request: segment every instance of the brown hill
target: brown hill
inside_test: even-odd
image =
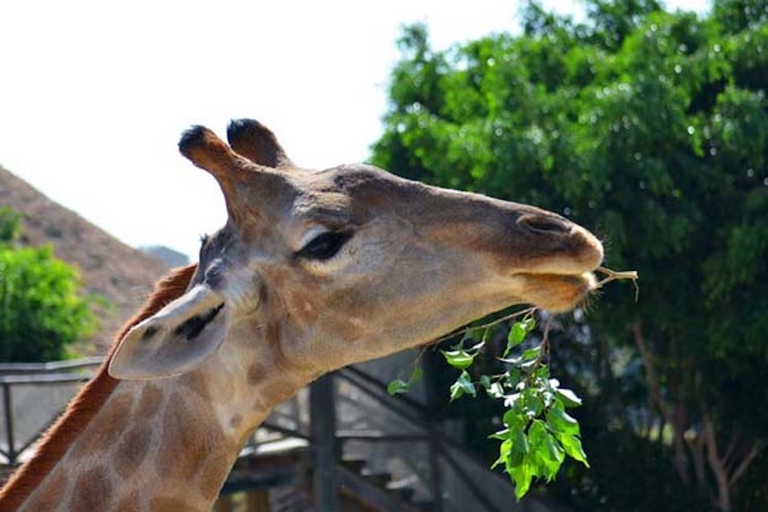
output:
[[[158,259],[126,245],[70,210],[54,202],[21,179],[0,166],[0,207],[8,207],[22,215],[22,235],[20,241],[23,245],[37,246],[45,244],[53,245],[55,255],[80,271],[87,292],[106,298],[111,306],[98,308],[100,327],[96,335],[78,348],[87,355],[103,354],[111,344],[113,335],[126,319],[132,315],[152,288],[153,283],[167,272],[168,268]]]

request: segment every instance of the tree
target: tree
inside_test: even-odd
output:
[[[17,247],[13,245],[20,225],[20,216],[4,208],[0,213],[0,362],[29,362],[54,360],[65,358],[68,345],[91,332],[96,325],[89,308],[89,302],[80,295],[80,279],[76,270],[54,258],[52,248]]]
[[[440,52],[432,50],[424,26],[407,27],[399,43],[403,56],[393,72],[384,133],[373,149],[373,163],[436,184],[473,190],[562,212],[605,236],[608,266],[639,270],[642,296],[636,304],[632,293],[618,286],[605,290],[587,316],[588,325],[565,321],[563,334],[586,328],[589,334],[581,345],[556,344],[552,364],[560,367],[573,387],[592,395],[583,418],[586,452],[595,454],[592,470],[570,467],[561,495],[583,510],[687,510],[693,502],[723,510],[763,510],[768,500],[768,394],[759,392],[768,374],[768,290],[758,284],[768,280],[768,76],[768,2],[719,1],[710,16],[664,12],[656,1],[587,1],[588,22],[580,25],[530,3],[523,18],[524,35],[498,34]],[[663,473],[666,487],[650,494],[643,485],[626,486],[644,475],[655,483]],[[615,453],[631,454],[632,477],[617,474]],[[564,360],[563,353],[580,361]]]

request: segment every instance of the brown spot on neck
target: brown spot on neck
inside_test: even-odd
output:
[[[65,412],[43,438],[38,447],[36,455],[19,469],[0,491],[0,509],[4,512],[14,512],[25,502],[67,452],[107,401],[118,383],[108,375],[107,368],[118,341],[136,324],[154,314],[167,304],[182,295],[196,269],[196,264],[175,270],[157,284],[154,292],[139,312],[125,324],[116,337],[116,342],[107,358],[95,377],[87,384],[70,403]]]
[[[230,428],[235,429],[237,429],[242,425],[244,417],[240,414],[236,414],[231,417],[229,422]]]
[[[113,460],[114,467],[120,477],[126,479],[134,475],[146,458],[152,438],[152,431],[150,427],[146,425],[138,425],[127,432],[120,441],[116,449]]]
[[[154,416],[158,411],[162,400],[163,394],[159,387],[150,383],[144,385],[141,393],[141,397],[137,412],[137,416],[146,418]]]
[[[78,476],[75,482],[75,486],[70,504],[68,510],[75,512],[81,512],[101,510],[109,510],[110,504],[108,501],[112,490],[112,483],[107,476],[107,469],[104,467],[96,467]]]
[[[180,376],[179,380],[181,385],[205,401],[208,402],[212,401],[210,385],[208,378],[203,372],[197,371],[193,371],[191,372]]]
[[[247,381],[250,386],[254,386],[260,383],[264,379],[265,373],[265,367],[261,363],[257,362],[251,365],[248,369],[247,376]]]

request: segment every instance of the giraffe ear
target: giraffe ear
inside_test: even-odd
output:
[[[204,284],[199,284],[189,290],[182,296],[170,303],[158,312],[135,326],[121,339],[109,365],[109,374],[114,378],[132,380],[145,380],[180,375],[197,367],[215,352],[224,340],[226,329],[226,319],[225,302],[221,295]]]

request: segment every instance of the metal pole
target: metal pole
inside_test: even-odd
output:
[[[8,456],[9,466],[12,466],[16,464],[16,458],[17,454],[15,450],[15,444],[13,428],[12,413],[12,403],[10,386],[8,383],[2,382],[4,411],[8,448]]]
[[[336,424],[334,386],[333,374],[326,374],[313,383],[310,387],[310,414],[311,420],[310,429],[312,441],[314,464],[313,484],[315,508],[315,512],[338,512],[337,482],[336,467],[337,450],[336,445]]]
[[[427,408],[429,412],[427,420],[429,437],[428,446],[428,457],[430,469],[430,477],[429,486],[432,497],[434,510],[437,512],[443,512],[443,505],[442,482],[440,467],[440,454],[443,448],[440,441],[439,430],[439,420],[435,405],[437,393],[434,382],[435,366],[435,357],[426,357],[422,361],[425,377],[424,379],[425,385]]]

